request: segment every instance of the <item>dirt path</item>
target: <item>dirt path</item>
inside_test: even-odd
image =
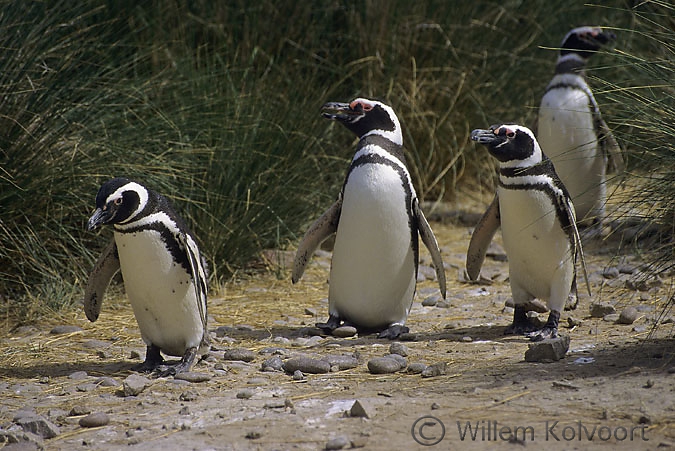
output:
[[[459,282],[471,228],[456,224],[433,223],[447,266],[449,306],[421,306],[422,301],[438,292],[434,280],[421,281],[409,320],[413,340],[404,342],[407,363],[446,364],[444,374],[429,378],[403,371],[381,375],[369,374],[367,360],[389,353],[390,343],[369,336],[339,339],[316,337],[306,333],[315,321],[325,319],[329,255],[316,256],[300,284],[292,287],[286,270],[229,285],[209,302],[214,351],[195,366],[194,371],[207,375],[208,380],[194,383],[166,378],[148,380],[138,395],[124,397],[122,384],[145,353],[130,309],[124,299],[107,299],[98,323],[89,324],[82,311],[5,334],[0,343],[4,357],[0,369],[0,438],[23,438],[20,418],[39,418],[59,428],[57,436],[43,440],[29,435],[22,449],[72,450],[77,449],[314,450],[340,446],[370,449],[519,449],[523,444],[533,449],[675,449],[675,368],[672,318],[649,335],[672,288],[672,280],[651,281],[644,292],[627,288],[641,262],[632,256],[621,256],[604,245],[587,251],[594,299],[583,297],[578,310],[563,313],[561,331],[572,338],[567,357],[554,363],[526,363],[523,358],[529,342],[522,338],[501,335],[512,313],[503,306],[510,296],[506,262],[488,259],[484,273],[494,282],[476,285]],[[358,359],[357,367],[324,374],[306,374],[300,381],[283,372],[262,372],[262,362],[277,356],[283,360],[298,354],[311,357],[346,355]],[[616,317],[590,318],[591,301],[611,303],[619,312],[630,305],[638,309],[638,319],[631,325],[615,324]],[[87,412],[106,412],[109,424],[86,429],[78,424]],[[369,418],[344,416],[358,399]],[[250,362],[224,360],[231,348],[244,349],[242,356]],[[75,326],[81,329],[53,334],[53,326]],[[568,328],[569,316],[581,323]]]

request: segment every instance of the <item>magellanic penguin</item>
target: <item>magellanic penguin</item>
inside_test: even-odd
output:
[[[162,375],[174,374],[190,370],[197,355],[207,350],[207,270],[194,237],[174,210],[166,198],[136,182],[123,178],[115,178],[102,185],[96,197],[96,209],[88,222],[87,230],[94,230],[100,225],[113,225],[114,239],[99,258],[90,276],[85,290],[84,307],[87,318],[92,322],[98,320],[104,293],[111,279],[117,271],[121,270],[126,292],[132,306],[143,340],[147,346],[146,360],[134,369],[148,372],[156,370]],[[160,351],[166,354],[183,358],[176,366],[160,366],[164,361]]]
[[[477,280],[489,244],[497,229],[501,225],[503,241],[509,264],[509,275],[512,294],[515,305],[513,323],[506,329],[505,334],[527,334],[535,341],[556,337],[560,315],[570,294],[576,296],[576,260],[580,258],[590,296],[580,238],[576,225],[574,208],[567,190],[558,177],[551,162],[542,152],[533,134],[528,128],[517,125],[494,125],[487,130],[474,130],[471,134],[471,139],[487,146],[488,150],[499,162],[499,182],[496,196],[476,227],[472,235],[467,254],[466,267],[470,280]],[[528,320],[525,305],[535,298],[547,301],[550,312],[547,323],[541,330],[537,330]]]
[[[418,263],[418,233],[430,252],[442,295],[447,296],[443,262],[436,239],[420,207],[405,161],[400,123],[392,108],[382,102],[358,98],[349,103],[327,103],[322,107],[323,117],[340,122],[360,138],[337,201],[308,229],[297,250],[292,277],[293,284],[300,279],[308,261],[321,242],[329,236],[336,233],[330,273],[329,290],[329,320],[316,326],[329,333],[344,322],[361,330],[380,331],[379,337],[393,339],[410,330],[404,325],[415,294]]]
[[[563,38],[554,76],[548,85],[541,101],[538,114],[537,139],[544,152],[553,162],[558,175],[569,191],[574,203],[580,226],[601,225],[605,214],[606,194],[606,174],[608,167],[615,171],[621,170],[623,163],[620,149],[609,128],[601,116],[599,107],[585,78],[585,68],[587,60],[602,47],[615,39],[614,33],[596,27],[580,27],[572,30]]]

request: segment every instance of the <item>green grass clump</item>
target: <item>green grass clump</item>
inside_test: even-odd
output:
[[[5,316],[26,321],[46,311],[66,308],[79,299],[86,276],[111,232],[88,233],[83,230],[100,183],[116,175],[134,178],[171,198],[197,234],[218,283],[246,265],[264,248],[289,246],[337,195],[353,148],[354,138],[339,126],[320,118],[319,109],[325,101],[347,101],[359,96],[381,98],[393,106],[402,121],[409,165],[421,198],[452,199],[456,185],[470,182],[479,187],[493,180],[492,162],[469,143],[469,130],[505,120],[531,124],[541,95],[553,71],[557,52],[538,46],[555,47],[571,26],[597,24],[632,29],[636,14],[619,3],[608,9],[560,0],[549,2],[483,1],[469,2],[426,1],[310,2],[146,2],[87,0],[78,3],[6,1],[0,14],[0,211],[0,288]],[[631,67],[608,71],[601,66],[594,73],[601,78],[612,74],[615,84],[628,78]],[[597,96],[607,118],[617,110],[608,93]],[[643,42],[635,36],[632,51],[638,56]]]

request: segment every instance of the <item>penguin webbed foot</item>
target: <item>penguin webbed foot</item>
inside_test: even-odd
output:
[[[341,326],[341,320],[339,316],[331,314],[329,314],[329,318],[327,322],[323,323],[316,323],[315,326],[319,329],[326,334],[332,335],[333,330]]]
[[[174,376],[181,373],[189,372],[191,369],[195,361],[197,353],[197,348],[193,347],[187,349],[181,360],[175,363],[157,366],[153,372],[153,376],[158,377],[165,377]]]
[[[525,306],[519,305],[514,306],[514,315],[512,324],[507,327],[504,331],[504,335],[526,335],[530,333],[537,332],[539,329],[535,325],[531,323],[527,316],[527,310]]]
[[[148,345],[146,351],[146,356],[145,361],[140,364],[133,366],[131,370],[144,373],[149,373],[153,372],[165,362],[160,352],[160,348],[155,345]]]
[[[409,333],[409,327],[399,324],[392,324],[387,328],[383,330],[378,334],[378,338],[382,338],[392,340],[397,339],[401,335],[405,333]]]
[[[554,310],[551,310],[547,322],[542,329],[530,333],[526,336],[532,341],[541,341],[558,337],[558,328],[560,313]]]

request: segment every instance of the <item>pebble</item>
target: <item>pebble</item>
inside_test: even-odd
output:
[[[349,416],[352,417],[368,418],[372,418],[373,414],[372,409],[367,403],[359,400],[355,400],[354,404],[352,406],[349,411]]]
[[[408,373],[413,374],[421,374],[427,367],[427,365],[423,363],[419,362],[415,362],[408,365],[407,370]]]
[[[416,333],[406,332],[401,334],[400,334],[398,338],[401,341],[416,341],[417,339],[417,335]]]
[[[99,378],[96,380],[96,384],[103,387],[117,387],[121,385],[119,381],[113,378],[108,376],[104,376],[104,377]]]
[[[249,399],[254,395],[254,391],[251,389],[246,388],[237,392],[236,397],[238,399]]]
[[[125,397],[132,396],[136,396],[144,391],[152,382],[146,377],[135,374],[132,374],[125,378],[122,384],[123,386],[123,392]]]
[[[78,326],[68,325],[59,325],[61,326],[56,326],[50,330],[50,334],[58,335],[59,334],[67,334],[72,333],[79,332],[83,330],[82,328]]]
[[[223,359],[229,361],[237,361],[250,362],[255,359],[255,354],[251,350],[244,348],[229,348],[224,351],[223,355]]]
[[[402,369],[401,364],[396,360],[392,358],[386,357],[377,357],[368,361],[367,365],[369,370],[371,374],[387,374],[396,372]]]
[[[47,439],[55,437],[60,433],[59,427],[42,416],[36,415],[37,416],[19,418],[16,422],[25,432],[29,432],[43,438]]]
[[[85,406],[79,405],[77,405],[72,407],[68,414],[68,416],[78,416],[87,415],[91,413],[91,409]]]
[[[608,314],[612,314],[616,312],[616,310],[614,306],[608,303],[604,302],[593,302],[590,306],[590,313],[591,317],[598,318],[602,318]]]
[[[357,367],[359,363],[357,358],[353,356],[349,355],[327,355],[321,359],[328,361],[331,367],[337,366],[339,371],[344,370],[351,369]]]
[[[603,269],[601,275],[606,279],[613,279],[619,277],[620,273],[619,269],[616,267],[609,267],[604,269]]]
[[[390,345],[389,350],[390,354],[396,354],[401,356],[406,357],[409,355],[409,348],[405,345],[401,343],[397,342],[395,342]]]
[[[211,376],[207,373],[199,372],[187,371],[189,372],[182,372],[175,375],[174,378],[176,380],[180,380],[187,381],[192,383],[196,383],[205,382],[211,380]]]
[[[317,312],[316,309],[312,308],[305,308],[304,313],[305,315],[309,315],[315,317],[317,316]]]
[[[639,315],[639,313],[635,307],[629,306],[622,310],[618,319],[618,323],[623,324],[629,325],[635,322]]]
[[[325,450],[339,450],[344,448],[350,446],[350,442],[347,438],[343,436],[339,436],[334,438],[327,441],[325,445]]]
[[[435,307],[440,308],[450,308],[451,306],[451,302],[446,300],[441,300],[436,303]]]
[[[278,355],[265,360],[262,364],[260,369],[264,372],[269,372],[282,371],[283,367],[283,362],[280,356]]]
[[[188,390],[184,392],[179,395],[179,400],[185,402],[190,402],[194,401],[198,399],[198,395],[196,392]]]
[[[351,326],[342,326],[337,328],[332,331],[332,335],[339,338],[347,338],[355,336],[357,334],[357,330],[355,327]]]
[[[437,295],[433,295],[429,296],[422,301],[421,305],[431,307],[436,306],[438,302],[442,300],[442,298],[440,295],[436,294]]]
[[[472,342],[473,340],[473,338],[469,336],[463,336],[462,338],[461,336],[461,341],[464,342]]]
[[[425,378],[435,377],[446,374],[447,365],[446,362],[439,362],[434,364],[430,365],[421,372],[421,376]]]
[[[569,349],[570,339],[569,335],[559,335],[558,337],[528,344],[528,349],[525,353],[525,361],[530,362],[546,362],[557,361],[563,358]]]
[[[330,372],[331,365],[328,361],[301,356],[292,358],[285,361],[282,368],[288,373],[294,373],[297,369],[304,373],[317,374],[326,373]]]
[[[74,380],[83,380],[88,378],[89,376],[87,372],[85,371],[77,371],[73,373],[71,373],[68,377],[69,379]]]
[[[389,358],[397,361],[402,369],[405,369],[407,366],[407,362],[406,358],[398,354],[388,354],[383,357],[388,358]]]
[[[293,380],[297,381],[304,380],[305,378],[304,374],[299,370],[295,370],[293,373],[293,377],[292,375]]]
[[[567,319],[568,325],[570,328],[580,326],[583,324],[583,321],[574,317],[570,316]]]
[[[102,412],[96,412],[88,415],[84,417],[79,420],[79,426],[87,428],[98,427],[107,425],[110,421],[109,417],[106,413]]]
[[[612,314],[608,314],[603,317],[603,321],[607,322],[614,323],[618,322],[620,315],[617,313],[610,313]]]
[[[111,346],[111,343],[106,341],[91,339],[93,340],[88,340],[81,343],[81,347],[92,349],[107,348]]]

